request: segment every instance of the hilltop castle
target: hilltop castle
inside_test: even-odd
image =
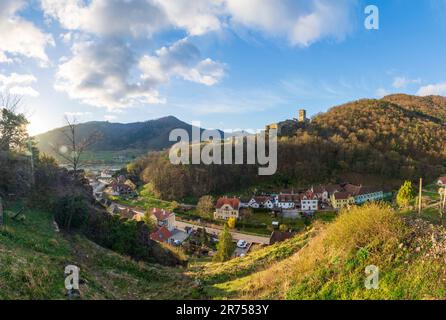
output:
[[[298,111],[298,119],[294,118],[293,120],[287,120],[279,123],[275,123],[271,124],[265,126],[265,131],[269,133],[269,130],[273,129],[277,130],[277,135],[287,134],[283,131],[289,131],[290,128],[296,128],[301,124],[307,123],[311,120],[307,118],[306,110],[305,109],[301,109],[299,110]]]

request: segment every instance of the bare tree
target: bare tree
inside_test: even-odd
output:
[[[74,117],[70,120],[68,116],[65,116],[65,121],[67,125],[66,129],[62,131],[65,139],[65,144],[58,146],[53,146],[52,148],[54,151],[56,153],[67,162],[70,168],[76,173],[84,164],[82,159],[82,155],[86,150],[100,139],[101,139],[101,135],[97,132],[90,134],[84,138],[80,138],[77,131],[78,125],[76,117]]]

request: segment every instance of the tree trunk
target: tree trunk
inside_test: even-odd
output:
[[[3,224],[3,208],[2,199],[0,196],[0,226],[4,225]]]

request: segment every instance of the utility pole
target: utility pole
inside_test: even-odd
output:
[[[422,185],[423,181],[421,177],[420,179],[419,188],[419,207],[418,211],[419,215],[421,215],[422,207]]]
[[[440,204],[440,207],[441,217],[443,217],[443,212],[445,211],[446,207],[446,187],[441,188],[443,189],[439,189],[442,190],[442,194],[441,192],[442,198],[442,204]]]

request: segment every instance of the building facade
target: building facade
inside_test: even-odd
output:
[[[236,198],[221,198],[217,200],[216,209],[214,213],[214,219],[223,220],[227,220],[230,218],[234,218],[239,219],[240,200]]]

